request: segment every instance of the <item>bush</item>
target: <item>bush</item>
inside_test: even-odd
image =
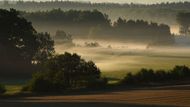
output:
[[[2,94],[6,92],[5,86],[1,84],[0,85],[0,94]]]
[[[142,69],[137,73],[136,74],[128,73],[120,82],[121,84],[134,85],[149,85],[155,83],[174,83],[182,81],[190,81],[190,69],[188,67],[184,66],[176,66],[171,70],[167,71],[163,70],[159,70],[155,71],[151,69],[147,70],[149,69]]]

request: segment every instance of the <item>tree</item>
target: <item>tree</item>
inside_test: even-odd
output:
[[[71,54],[66,52],[65,54],[55,56],[47,62],[46,68],[51,71],[62,71],[64,73],[64,77],[66,86],[72,87],[73,86],[81,84],[85,84],[90,79],[99,79],[100,77],[100,71],[92,61],[87,62],[78,55],[74,53],[75,54]],[[83,82],[85,83],[82,83]]]
[[[42,57],[43,55],[43,59],[50,55],[50,54],[54,52],[53,43],[53,41],[47,33],[37,33],[35,29],[33,27],[31,23],[21,16],[19,12],[14,9],[7,10],[1,9],[0,10],[0,52],[1,50],[0,57],[1,61],[0,63],[1,67],[0,69],[6,71],[11,69],[11,71],[14,70],[18,70],[16,69],[20,66],[27,67],[25,68],[29,69],[28,66],[32,65],[32,61],[36,61],[40,62],[41,58],[35,56],[39,56],[40,53]]]
[[[101,73],[100,71],[94,63],[95,62],[89,61],[87,62],[78,55],[76,54],[71,54],[66,52],[65,54],[57,55],[56,55],[48,60],[44,64],[44,68],[42,71],[36,72],[33,76],[32,80],[28,83],[27,89],[31,91],[41,92],[50,91],[63,91],[64,89],[81,88],[87,87],[90,88],[99,88],[105,86],[107,83],[107,79],[103,78],[101,78]]]
[[[183,13],[178,13],[177,18],[177,22],[179,23],[180,27],[180,33],[184,35],[189,35],[190,33],[190,27],[189,29],[190,25],[190,12],[181,12]]]

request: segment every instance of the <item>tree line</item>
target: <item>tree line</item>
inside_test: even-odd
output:
[[[67,1],[46,1],[42,2],[30,1],[24,1],[21,0],[17,1],[2,1],[1,3],[2,7],[6,8],[10,8],[10,7],[18,9],[25,8],[27,10],[31,10],[35,8],[33,7],[40,9],[38,10],[42,10],[50,8],[61,8],[59,7],[66,8],[71,8],[76,7],[81,9],[92,8],[162,8],[166,9],[165,8],[169,9],[174,8],[178,10],[178,9],[183,10],[189,9],[190,3],[190,2],[187,1],[183,2],[166,2],[151,4],[145,4],[127,3],[122,4],[116,3],[97,3],[85,2]]]
[[[155,70],[157,71],[150,69],[142,69],[138,72],[133,74],[132,73],[128,73],[120,82],[122,85],[138,85],[136,86],[145,85],[165,85],[170,85],[185,84],[189,82],[190,78],[190,68],[186,66],[176,66],[172,69],[167,71],[168,70]]]
[[[18,0],[20,1],[6,1],[1,3],[1,7],[6,9],[13,8],[23,11],[31,12],[41,11],[45,11],[60,8],[63,10],[67,11],[71,9],[80,10],[92,10],[96,9],[104,13],[108,14],[111,19],[116,21],[118,17],[137,20],[135,19],[142,19],[150,22],[151,21],[159,23],[165,23],[169,25],[175,25],[177,24],[176,20],[176,16],[178,12],[182,12],[186,11],[189,12],[190,2],[174,2],[166,3],[168,2],[163,3],[149,4],[137,4],[133,3],[129,4],[125,3],[126,4],[108,3],[97,3],[83,2],[63,1],[46,1],[42,2],[28,1],[22,1]]]
[[[162,42],[165,44],[169,44],[174,42],[174,38],[172,34],[170,32],[170,28],[168,25],[155,23],[142,20],[128,20],[120,18],[118,18],[115,22],[111,22],[111,21],[108,16],[109,15],[104,14],[97,10],[90,11],[90,10],[83,11],[79,10],[74,10],[64,11],[60,9],[54,9],[50,11],[24,12],[22,13],[25,18],[31,21],[36,25],[38,26],[37,29],[44,25],[48,29],[55,28],[53,27],[61,26],[64,31],[69,32],[74,36],[78,35],[80,36],[82,35],[86,37],[97,38],[102,39],[100,38],[115,39],[126,39],[137,41],[152,43],[157,43]],[[47,27],[49,26],[50,28]]]

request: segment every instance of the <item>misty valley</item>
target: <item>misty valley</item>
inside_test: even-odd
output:
[[[5,0],[0,2],[0,96],[0,107],[2,102],[2,107],[6,105],[12,106],[9,102],[19,107],[25,106],[25,104],[37,106],[41,103],[47,105],[47,107],[54,107],[50,104],[54,104],[61,106],[75,106],[78,102],[80,106],[100,105],[100,107],[109,105],[114,107],[120,105],[124,107],[132,106],[136,107],[153,106],[159,107],[166,106],[190,106],[189,100],[190,88],[190,1],[182,2],[167,2],[151,4],[125,3],[112,3],[108,2],[102,3],[95,2],[67,1],[58,0],[52,1],[25,1],[20,0],[12,1]],[[181,100],[176,100],[179,96]]]

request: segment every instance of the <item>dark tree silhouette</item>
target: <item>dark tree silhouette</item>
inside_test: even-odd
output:
[[[47,65],[46,65],[49,70],[52,71],[62,71],[64,73],[65,83],[67,86],[71,86],[76,85],[81,83],[81,84],[85,84],[88,80],[89,79],[99,79],[100,77],[100,71],[92,61],[88,62],[87,62],[78,55],[76,54],[71,54],[66,52],[65,54],[56,56],[48,61]],[[83,80],[85,82],[83,83],[82,82]]]
[[[0,59],[1,59],[0,66],[0,70],[1,70],[5,72],[10,71],[17,71],[22,72],[28,70],[29,72],[32,65],[32,61],[37,61],[37,62],[41,61],[40,57],[36,57],[40,55],[41,57],[46,58],[52,53],[54,52],[53,43],[52,39],[50,38],[49,34],[45,33],[37,33],[30,22],[29,22],[19,14],[19,12],[13,9],[8,10],[0,9]]]
[[[190,68],[189,68],[186,66],[176,66],[171,70],[167,71],[163,70],[159,70],[155,71],[151,69],[141,69],[138,73],[134,74],[130,73],[127,74],[124,79],[121,80],[122,85],[123,84],[130,85],[149,85],[166,84],[179,84],[177,83],[181,84],[185,83],[185,84],[189,83],[190,77]]]
[[[38,92],[53,91],[64,91],[64,89],[81,88],[87,87],[90,88],[100,88],[106,85],[107,84],[107,80],[103,78],[101,78],[101,73],[94,63],[95,62],[89,61],[87,62],[78,55],[76,54],[71,54],[66,52],[65,54],[57,55],[51,58],[45,63],[44,64],[43,70],[34,74],[32,80],[29,82],[27,88],[26,86],[26,90],[34,91]]]

